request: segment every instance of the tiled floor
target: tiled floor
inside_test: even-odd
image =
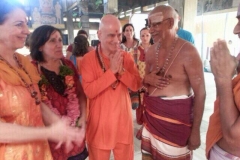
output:
[[[201,146],[196,150],[194,152],[193,160],[206,160],[205,155],[205,144],[207,128],[208,128],[209,116],[212,114],[213,110],[213,103],[215,99],[216,95],[214,79],[212,73],[204,73],[205,78],[206,90],[207,95],[206,97],[205,108],[203,116],[200,130],[201,134]],[[142,160],[140,147],[140,142],[139,140],[135,138],[135,136],[137,132],[140,127],[136,122],[135,113],[134,109],[132,113],[133,114],[134,128],[134,149],[135,151],[134,156],[134,160]],[[111,160],[114,160],[113,156],[111,156]]]

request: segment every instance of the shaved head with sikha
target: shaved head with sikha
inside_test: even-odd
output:
[[[150,31],[150,33],[155,43],[159,41],[160,43],[164,43],[167,42],[167,44],[169,40],[172,41],[171,39],[172,39],[176,36],[176,32],[178,27],[178,15],[174,9],[171,6],[161,5],[156,7],[149,13],[148,18],[148,23]]]
[[[175,11],[173,7],[164,5],[162,5],[155,7],[149,14],[149,19],[148,17],[149,24],[154,23],[161,22],[165,19],[169,18],[173,18],[174,20],[174,24],[177,25],[178,23],[178,15],[176,11]]]
[[[101,20],[100,27],[99,25],[98,37],[101,43],[100,44],[102,50],[106,55],[113,54],[119,49],[122,37],[122,33],[121,24],[117,17],[113,15],[105,15]]]

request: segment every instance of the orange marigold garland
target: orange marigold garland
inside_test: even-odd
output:
[[[79,101],[77,95],[74,78],[74,71],[67,66],[63,65],[61,65],[59,74],[61,77],[65,85],[65,88],[64,95],[67,97],[68,101],[66,108],[67,112],[67,115],[62,116],[57,109],[53,107],[47,93],[47,88],[48,88],[50,84],[44,74],[41,75],[41,79],[38,84],[40,89],[41,94],[41,98],[42,102],[43,102],[50,107],[51,110],[56,114],[69,120],[71,125],[74,126],[76,125],[80,115],[79,105]]]

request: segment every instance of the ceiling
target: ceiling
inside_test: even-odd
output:
[[[165,0],[118,0],[117,3],[118,1],[117,7],[118,5],[118,10],[114,9],[116,11],[114,12],[117,16],[118,15],[122,12],[123,12],[134,9],[140,7],[140,8],[155,4],[157,3],[167,1]],[[90,0],[86,3],[88,3],[88,16],[91,18],[101,18],[104,13],[104,6],[106,3],[104,5],[104,1],[106,0]],[[66,11],[72,10],[73,17],[80,17],[82,13],[81,12],[81,8],[79,11],[79,3],[75,1],[65,0],[67,4]]]

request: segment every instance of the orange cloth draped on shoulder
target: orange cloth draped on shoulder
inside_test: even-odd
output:
[[[33,127],[43,127],[44,125],[42,118],[40,106],[35,104],[35,99],[31,97],[30,93],[21,79],[16,72],[12,69],[4,62],[0,59],[0,121],[8,123],[17,124],[24,126]],[[0,160],[12,160],[16,159],[21,160],[52,160],[52,156],[50,150],[47,140],[45,141],[38,141],[23,143],[0,143]],[[39,75],[35,67],[30,63],[29,59],[21,55],[17,54],[19,60],[27,71],[33,81],[33,85],[38,94],[40,100],[40,95],[37,83],[40,79]],[[15,68],[20,74],[28,84],[30,84],[30,80],[27,74],[23,71],[21,69]]]
[[[214,104],[214,112],[210,117],[209,127],[208,128],[206,140],[206,156],[209,157],[209,153],[211,149],[214,145],[216,143],[223,137],[222,132],[220,117],[219,102],[219,98],[217,98]],[[236,106],[240,112],[240,109],[240,74],[239,74],[232,80],[232,84],[234,99]]]
[[[15,71],[8,67],[8,65],[4,62],[0,60],[0,79],[1,79],[7,83],[9,84],[16,85],[21,85],[25,87],[25,85],[21,79]],[[40,78],[40,77],[37,70],[36,69],[30,62],[29,59],[24,56],[20,54],[17,54],[17,56],[19,60],[31,77],[33,84],[37,84],[39,82]],[[15,68],[21,75],[25,81],[29,84],[30,84],[30,80],[28,76],[23,70],[16,68]]]
[[[80,66],[81,68],[81,62],[83,57],[78,57],[76,58],[77,62],[77,70],[79,75],[81,75],[81,71]]]
[[[81,62],[83,58],[84,57],[78,57],[76,58],[77,62],[77,67],[78,75],[82,76],[81,75],[81,68],[80,70],[81,66]],[[88,117],[89,113],[89,100],[87,97],[87,101],[86,112],[86,119]]]
[[[141,79],[135,64],[131,55],[124,51],[124,63],[123,61],[125,71],[124,72],[119,79],[119,83],[115,89],[112,88],[112,84],[116,82],[117,78],[109,68],[110,66],[110,61],[103,53],[99,53],[102,57],[106,68],[106,72],[103,72],[96,53],[95,51],[91,51],[83,57],[81,63],[82,83],[84,91],[89,99],[89,114],[87,122],[87,126],[86,137],[87,143],[93,147],[100,149],[104,149],[109,150],[113,149],[117,143],[128,144],[133,144],[133,123],[132,116],[131,105],[128,88],[134,91],[136,91],[140,88],[141,84]]]

